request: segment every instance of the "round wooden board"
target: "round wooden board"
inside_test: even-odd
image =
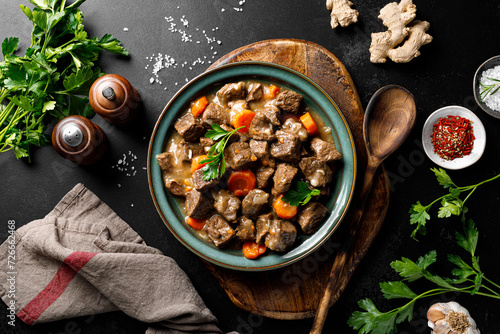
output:
[[[314,316],[326,286],[336,252],[342,242],[348,222],[344,221],[339,229],[323,246],[310,256],[290,266],[266,272],[244,272],[227,269],[205,262],[211,272],[236,306],[250,312],[271,318],[282,319],[300,319]],[[308,76],[323,88],[334,100],[344,115],[349,125],[355,141],[358,158],[358,180],[362,179],[366,165],[366,151],[364,145],[362,132],[363,116],[363,108],[354,84],[345,67],[335,55],[319,45],[308,41],[293,39],[275,39],[257,42],[237,49],[219,59],[210,68],[233,62],[253,60],[271,62],[289,67]],[[349,254],[346,264],[335,287],[330,306],[334,304],[343,292],[354,272],[378,233],[384,221],[389,201],[390,186],[388,177],[382,165],[377,175],[361,222],[356,236],[355,245]],[[355,196],[349,212],[353,212],[357,202]]]

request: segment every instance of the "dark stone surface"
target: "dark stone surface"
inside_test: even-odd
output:
[[[156,212],[149,193],[146,175],[147,146],[155,121],[168,101],[185,82],[204,71],[212,61],[240,46],[270,38],[298,38],[316,42],[334,53],[346,66],[352,76],[364,106],[379,87],[388,84],[400,84],[414,93],[418,109],[418,117],[414,132],[406,142],[385,164],[392,182],[391,202],[385,223],[372,248],[361,264],[343,295],[330,311],[324,332],[351,333],[345,321],[357,307],[357,300],[370,297],[383,312],[401,305],[400,301],[384,301],[377,282],[399,279],[389,266],[390,262],[403,256],[413,259],[437,248],[440,264],[433,269],[446,276],[450,276],[445,254],[454,253],[466,256],[454,242],[454,232],[461,229],[459,218],[433,219],[428,228],[428,235],[418,243],[408,238],[413,228],[408,224],[408,208],[417,200],[427,203],[444,193],[429,169],[434,166],[421,149],[421,129],[428,114],[445,105],[462,105],[474,111],[483,122],[488,136],[486,151],[480,161],[466,170],[449,172],[456,183],[462,185],[472,184],[500,173],[499,120],[486,115],[473,101],[472,83],[475,70],[483,61],[500,53],[500,5],[494,1],[417,1],[417,19],[430,21],[434,41],[421,49],[422,55],[408,64],[370,64],[369,57],[370,33],[385,30],[377,16],[385,1],[353,1],[360,14],[358,23],[346,28],[331,29],[325,1],[249,0],[240,6],[237,0],[141,1],[122,0],[88,1],[82,5],[87,30],[92,37],[110,33],[117,37],[132,54],[129,59],[104,53],[98,63],[104,72],[124,75],[139,92],[144,102],[139,119],[131,126],[120,128],[109,124],[97,115],[91,120],[103,128],[109,139],[109,149],[105,157],[96,165],[81,167],[63,159],[50,147],[33,150],[31,163],[16,160],[12,152],[0,154],[1,185],[0,218],[0,240],[7,239],[7,220],[14,220],[18,227],[47,214],[65,193],[78,182],[85,184],[136,230],[149,244],[175,259],[187,273],[207,304],[218,318],[223,331],[237,330],[241,333],[308,333],[313,320],[283,321],[263,318],[236,309],[199,259],[180,244],[169,232]],[[498,181],[476,191],[467,204],[480,232],[478,252],[483,270],[490,279],[499,281],[500,270],[497,264],[500,203]],[[67,320],[30,327],[17,320],[15,329],[7,325],[6,308],[0,306],[0,333],[142,333],[146,326],[119,312]],[[500,329],[494,320],[500,317],[500,303],[480,296],[447,295],[417,302],[413,322],[399,325],[399,333],[427,333],[425,312],[433,301],[456,300],[468,308],[483,333],[499,333]],[[20,38],[20,53],[28,47],[31,24],[19,8],[19,4],[30,5],[27,1],[2,0],[0,14],[0,40],[13,35]],[[173,57],[178,67],[165,68],[158,72],[158,82],[152,83],[154,60],[159,54]],[[169,31],[171,23],[191,36],[192,42],[183,42],[181,33]],[[417,281],[410,285],[417,293],[431,286]],[[209,37],[222,41],[209,43],[203,32]],[[124,157],[129,164],[125,166],[118,163]],[[180,18],[190,22],[185,27]]]

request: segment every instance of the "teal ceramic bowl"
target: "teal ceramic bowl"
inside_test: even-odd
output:
[[[168,103],[158,119],[151,137],[148,150],[148,181],[153,201],[160,216],[173,235],[185,246],[203,259],[220,266],[236,270],[259,271],[274,269],[291,264],[309,255],[321,246],[336,230],[345,216],[353,196],[356,174],[356,158],[354,141],[347,123],[341,112],[329,95],[309,78],[289,68],[270,63],[260,62],[237,62],[217,67],[198,76],[185,85]],[[245,259],[240,250],[231,250],[219,249],[212,244],[203,240],[186,225],[181,202],[167,191],[163,184],[161,170],[156,161],[156,155],[163,151],[166,141],[175,130],[173,126],[179,114],[186,109],[192,99],[202,93],[212,91],[226,83],[245,79],[253,79],[277,83],[303,95],[305,103],[314,109],[327,126],[331,128],[334,141],[343,158],[336,171],[332,185],[331,196],[326,205],[330,212],[328,218],[317,232],[310,236],[300,234],[293,248],[284,254],[269,252],[254,260]]]

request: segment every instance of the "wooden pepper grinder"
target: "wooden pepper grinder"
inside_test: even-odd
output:
[[[88,119],[81,116],[75,115],[66,117],[59,121],[52,132],[52,143],[57,153],[64,158],[82,165],[88,165],[97,162],[103,155],[106,149],[106,138],[105,134],[100,127],[93,123]]]
[[[90,104],[96,113],[112,124],[119,125],[124,125],[130,122],[137,115],[138,109],[141,99],[139,94],[127,79],[119,75],[113,74],[107,74],[96,80],[90,88],[89,97]]]

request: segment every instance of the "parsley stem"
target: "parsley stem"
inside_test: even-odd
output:
[[[486,293],[481,292],[477,292],[474,294],[496,299],[500,299],[500,295],[494,295]]]
[[[481,288],[482,287],[487,290],[494,294],[494,295],[499,296],[500,296],[500,294],[499,293],[495,291],[491,288],[483,284],[481,284]]]
[[[9,114],[10,114],[12,107],[14,104],[11,100],[8,105],[5,108],[2,113],[0,117],[0,126],[4,123]]]
[[[483,276],[483,279],[489,283],[500,289],[500,285],[499,285],[487,278],[488,277]]]
[[[463,201],[464,204],[467,200],[474,192],[477,188],[478,187],[474,187],[468,194]]]

